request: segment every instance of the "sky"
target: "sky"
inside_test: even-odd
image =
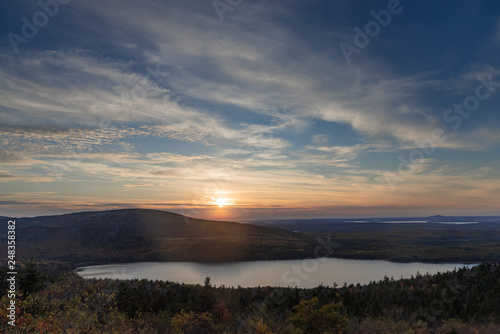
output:
[[[281,0],[98,0],[5,0],[0,3],[0,215],[18,217],[125,208],[147,208],[172,211],[194,217],[241,221],[272,218],[389,217],[440,215],[500,215],[500,3],[496,0],[445,0],[441,1]]]

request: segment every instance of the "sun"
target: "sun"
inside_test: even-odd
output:
[[[227,205],[230,205],[231,202],[230,201],[228,198],[223,198],[219,197],[214,200],[214,204],[217,205],[222,208],[223,207]]]

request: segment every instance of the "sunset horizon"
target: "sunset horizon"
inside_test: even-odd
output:
[[[202,0],[13,0],[0,2],[0,260],[0,332],[19,333],[226,334],[230,333],[359,334],[386,333],[500,333],[500,0]]]
[[[500,26],[498,5],[487,1],[482,5],[461,1],[449,5],[402,1],[321,3],[267,1],[241,2],[231,7],[186,1],[146,1],[138,5],[131,1],[73,2],[55,0],[40,4],[23,1],[3,7],[0,83],[1,180],[0,211],[3,216],[29,216],[134,207],[166,210],[211,219],[244,220],[250,219],[454,215],[500,215],[500,144],[498,107],[500,100],[500,67],[496,56],[500,50]],[[437,34],[443,26],[448,33]]]

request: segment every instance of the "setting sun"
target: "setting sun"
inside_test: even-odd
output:
[[[219,206],[220,207],[224,207],[225,205],[229,205],[231,204],[229,199],[227,198],[217,198],[214,200],[214,204]]]

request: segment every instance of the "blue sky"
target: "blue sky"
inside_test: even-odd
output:
[[[293,0],[227,1],[83,1],[69,0],[7,1],[0,3],[2,40],[0,46],[0,183],[0,215],[23,216],[132,207],[165,209],[193,216],[237,220],[280,218],[445,215],[500,215],[500,119],[498,107],[500,102],[500,3],[496,1],[297,1]]]

